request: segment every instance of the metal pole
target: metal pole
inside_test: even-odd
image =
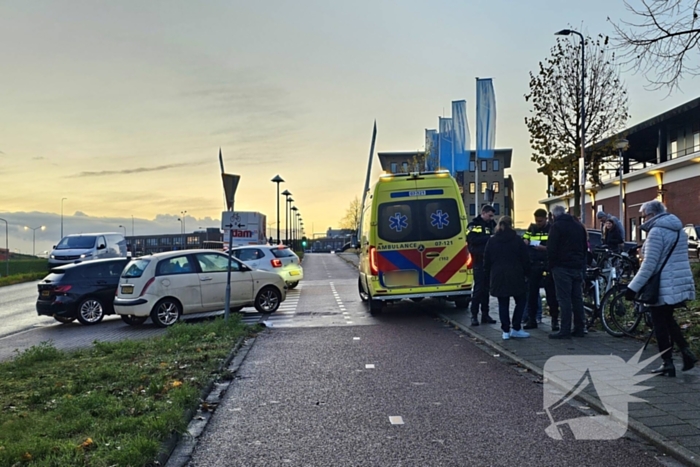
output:
[[[63,237],[63,203],[67,198],[65,198],[65,197],[61,199],[61,240]]]
[[[624,206],[623,205],[623,163],[622,150],[620,147],[619,152],[619,185],[620,183],[619,192],[619,213],[623,228],[626,224],[626,220],[623,211]]]
[[[289,211],[289,198],[290,197],[286,196],[285,207],[285,244],[289,245],[289,227],[288,225],[289,221],[288,217]]]
[[[581,220],[582,224],[586,225],[586,211],[585,207],[586,189],[585,191],[586,179],[585,150],[585,122],[586,118],[585,103],[585,41],[584,36],[580,33],[572,30],[571,32],[578,35],[581,40],[581,144],[580,157],[582,162],[581,185]]]
[[[280,200],[279,183],[277,183],[277,213],[276,217],[277,217],[276,221],[277,225],[277,243],[279,246],[280,242]]]
[[[8,243],[8,238],[9,233],[8,226],[8,221],[4,219],[0,218],[0,222],[1,221],[5,222],[6,226],[6,230],[5,239],[6,249],[5,247],[7,257],[6,258],[6,276],[9,276],[9,265],[10,253]]]

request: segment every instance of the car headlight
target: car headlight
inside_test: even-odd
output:
[[[92,256],[92,254],[81,254],[80,257],[81,259],[86,258]]]
[[[50,259],[55,259],[55,255],[51,254],[53,255],[50,255]]]

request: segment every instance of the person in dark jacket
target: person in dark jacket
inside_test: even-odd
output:
[[[534,329],[538,327],[535,311],[540,301],[540,287],[544,286],[548,306],[550,311],[552,331],[559,331],[559,307],[556,297],[556,292],[553,280],[548,272],[547,245],[551,225],[547,220],[547,212],[543,209],[539,209],[534,212],[535,223],[530,225],[523,238],[528,247],[532,265],[530,274],[528,278],[528,300],[527,309],[531,311],[528,315],[524,329]]]
[[[547,246],[547,255],[550,269],[552,273],[555,285],[557,299],[560,309],[561,327],[559,332],[551,333],[549,337],[555,339],[568,339],[572,336],[579,337],[584,337],[584,315],[582,293],[582,284],[587,258],[587,237],[585,227],[571,215],[566,214],[563,206],[555,206],[552,210],[554,221],[550,228]],[[574,328],[572,334],[572,314]]]
[[[602,231],[602,243],[607,246],[610,251],[617,253],[621,251],[621,247],[624,243],[622,235],[617,226],[611,218],[605,221],[603,230]]]
[[[490,279],[490,294],[498,299],[501,328],[503,332],[502,337],[505,340],[512,338],[528,338],[529,334],[521,329],[521,321],[526,302],[527,292],[526,278],[530,272],[530,259],[527,247],[513,229],[513,223],[511,217],[505,216],[499,220],[495,234],[487,243],[484,255],[484,268]],[[509,309],[511,296],[515,301],[515,306],[511,328],[510,314]]]
[[[476,217],[468,224],[467,231],[467,246],[472,258],[473,282],[473,291],[471,304],[472,326],[479,326],[478,318],[479,308],[481,308],[482,318],[481,322],[484,324],[493,324],[497,322],[489,316],[489,276],[485,274],[483,264],[485,247],[495,230],[496,224],[493,219],[495,214],[495,209],[489,205],[484,205],[480,215]]]

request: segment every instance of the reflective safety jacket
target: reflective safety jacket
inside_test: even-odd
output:
[[[523,237],[524,240],[528,240],[530,244],[529,248],[530,258],[533,264],[540,263],[547,264],[547,251],[538,251],[533,246],[538,244],[546,247],[549,235],[550,224],[546,223],[544,227],[540,228],[535,224],[533,222],[528,228]]]
[[[483,261],[486,245],[490,238],[495,233],[496,223],[494,220],[487,222],[479,215],[470,222],[467,227],[467,242],[469,251],[472,256],[473,263],[477,265],[483,264]]]

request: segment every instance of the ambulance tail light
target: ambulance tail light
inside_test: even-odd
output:
[[[466,253],[466,265],[467,269],[472,269],[473,265],[473,260],[471,255],[468,250]]]
[[[378,267],[378,263],[377,252],[376,247],[371,246],[369,249],[369,260],[370,270],[371,274],[375,276],[378,275],[379,270]]]

